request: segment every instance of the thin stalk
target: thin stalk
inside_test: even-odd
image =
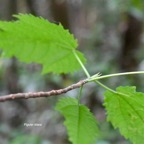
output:
[[[75,50],[73,50],[73,53],[75,57],[81,66],[87,77],[88,78],[90,78],[90,74],[89,73],[80,59]]]
[[[97,80],[94,80],[95,84],[96,83],[105,89],[112,92],[113,93],[117,93],[117,92],[103,84]]]
[[[116,91],[113,90],[100,82],[102,83],[95,79],[97,77],[97,78],[100,78],[98,77],[99,76],[99,73],[94,76],[94,78],[91,78],[91,76],[90,76],[89,72],[87,70],[81,60],[80,59],[76,52],[75,52],[75,50],[73,50],[73,53],[75,57],[81,66],[84,72],[84,71],[88,79],[91,79],[89,80],[90,82],[91,80],[98,84],[98,85],[102,86],[104,89],[111,91],[111,92],[116,93]],[[93,80],[92,80],[93,79]],[[94,79],[95,79],[95,80]]]
[[[136,71],[134,72],[129,72],[119,73],[106,75],[97,77],[92,77],[88,80],[90,81],[93,81],[107,78],[118,76],[130,75],[137,74],[144,74],[144,71]]]
[[[78,106],[80,104],[80,100],[82,93],[83,86],[81,86],[80,89],[78,97],[77,96],[78,102]]]

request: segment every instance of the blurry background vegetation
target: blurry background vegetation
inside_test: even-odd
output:
[[[0,20],[13,20],[12,15],[18,13],[30,13],[37,16],[41,16],[55,23],[62,23],[64,27],[69,29],[75,36],[78,40],[79,44],[79,50],[83,52],[87,59],[87,68],[92,75],[98,72],[105,74],[128,71],[144,70],[144,35],[143,31],[144,11],[144,0],[0,0]],[[67,136],[65,128],[62,124],[63,118],[53,109],[58,98],[63,96],[58,96],[56,97],[21,100],[17,100],[0,103],[0,144],[68,144]],[[41,75],[41,66],[34,63],[27,65],[14,58],[10,59],[6,59],[0,58],[0,95],[12,93],[25,92],[39,91],[41,90],[46,91],[65,87],[75,82],[85,78],[83,71],[81,70],[71,75],[52,75],[54,74]],[[106,122],[106,115],[102,104],[103,102],[103,89],[92,84],[87,84],[84,89],[82,102],[85,103],[96,116],[98,120],[101,133],[97,141],[97,144],[131,144],[120,135],[118,130],[114,130],[110,123]],[[115,89],[118,85],[136,85],[138,91],[143,91],[144,83],[144,75],[138,76],[117,77],[115,78],[102,80],[102,82]],[[41,123],[42,127],[28,127],[24,126],[24,123]],[[78,91],[79,90],[74,90],[66,94],[68,96],[76,96]]]

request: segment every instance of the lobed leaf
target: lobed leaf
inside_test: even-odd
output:
[[[105,96],[105,106],[107,111],[107,115],[108,121],[112,122],[114,128],[119,128],[121,133],[125,138],[129,139],[135,144],[142,144],[144,141],[144,93],[138,92],[136,92],[136,88],[134,87],[127,87],[129,86],[123,87],[121,86],[116,89],[117,93],[113,93],[109,91],[106,91]]]
[[[40,17],[36,17],[32,15],[28,14],[18,14],[20,15],[15,15],[13,16],[19,20],[9,22],[1,21],[0,22],[0,49],[2,49],[5,57],[10,57],[15,56],[20,60],[24,62],[30,63],[31,62],[35,62],[43,65],[43,73],[51,72],[58,73],[64,73],[73,72],[78,69],[80,68],[80,66],[75,57],[73,53],[73,50],[75,50],[80,59],[85,63],[85,59],[82,54],[78,51],[76,49],[78,45],[76,39],[74,39],[73,35],[70,34],[68,30],[65,30],[61,24],[57,25],[46,20]]]
[[[69,136],[69,140],[74,144],[93,144],[94,141],[98,133],[98,130],[96,120],[95,118],[86,106],[82,105],[78,105],[78,103],[77,99],[72,98],[68,97],[70,98],[64,98],[60,99],[60,100],[57,104],[56,109],[61,112],[61,114],[65,117],[65,121],[64,123],[67,128]]]

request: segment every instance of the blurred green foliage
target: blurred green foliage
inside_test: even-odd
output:
[[[42,144],[42,140],[37,136],[25,135],[21,135],[23,136],[19,136],[12,140],[9,144]]]

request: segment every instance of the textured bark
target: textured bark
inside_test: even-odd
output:
[[[4,20],[8,20],[11,19],[11,3],[10,5],[11,1],[12,0],[0,0],[0,19]],[[15,3],[15,2],[14,1],[14,3]]]
[[[66,1],[60,2],[59,2],[55,0],[51,0],[51,7],[53,15],[55,21],[59,23],[60,22],[65,28],[69,28],[68,12],[68,10],[67,2]]]
[[[124,71],[133,71],[137,69],[138,65],[138,61],[136,55],[136,54],[139,49],[141,37],[143,24],[142,20],[133,15],[129,13],[127,17],[128,17],[127,22],[127,28],[124,33],[123,38],[123,42],[120,58],[120,66],[123,72]]]
[[[36,15],[37,15],[37,12],[34,1],[32,0],[26,0],[28,6],[31,14]]]

